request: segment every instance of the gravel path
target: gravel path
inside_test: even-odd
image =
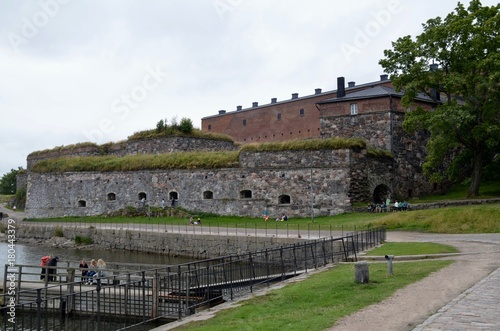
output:
[[[483,280],[487,276],[500,267],[500,234],[445,235],[399,232],[388,232],[388,241],[395,242],[433,242],[447,244],[457,247],[463,254],[452,257],[456,262],[446,268],[440,270],[417,282],[397,291],[393,296],[384,301],[366,308],[340,320],[329,330],[362,330],[366,330],[369,324],[369,331],[384,330],[412,330],[427,320],[427,318],[459,297],[467,290]],[[419,326],[418,330],[464,330],[463,326],[451,326],[458,318],[468,320],[475,319],[459,313],[455,319],[444,319],[451,325],[442,324],[435,326],[428,324],[425,329]],[[466,330],[494,330],[479,324],[467,324]],[[394,265],[394,270],[397,270],[397,256]]]

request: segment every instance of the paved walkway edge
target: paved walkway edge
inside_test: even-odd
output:
[[[412,330],[415,331],[422,331],[429,327],[431,328],[427,330],[433,330],[432,323],[438,318],[442,316],[452,308],[458,304],[459,302],[465,298],[471,293],[477,290],[479,290],[482,285],[487,282],[490,281],[494,282],[493,278],[494,278],[498,275],[500,279],[500,268],[498,268],[473,286],[465,291],[456,298],[451,301],[440,309],[439,308],[438,312],[431,316],[424,322]]]

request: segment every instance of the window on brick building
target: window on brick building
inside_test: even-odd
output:
[[[211,125],[208,125],[208,130],[211,130]]]
[[[291,199],[289,195],[280,195],[278,198],[278,203],[281,204],[289,204],[291,203]]]
[[[116,199],[116,194],[114,193],[108,193],[107,196],[107,200],[110,201],[115,201]]]
[[[252,191],[250,190],[244,190],[240,191],[240,198],[243,199],[247,199],[252,198]]]
[[[355,103],[351,104],[350,105],[350,114],[353,115],[357,115],[358,113],[358,105]]]
[[[247,124],[247,122],[245,118],[243,121],[243,126],[246,126]]]
[[[213,192],[211,191],[207,191],[203,192],[203,199],[213,199]]]
[[[282,117],[281,113],[278,113],[277,116],[277,120],[281,120],[282,118]]]
[[[302,118],[305,114],[305,113],[304,109],[300,109],[299,112],[299,113]]]
[[[86,201],[84,200],[79,200],[78,203],[78,207],[86,207]]]

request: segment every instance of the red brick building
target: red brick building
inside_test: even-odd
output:
[[[425,132],[405,133],[402,126],[407,109],[400,103],[403,93],[395,91],[387,75],[381,75],[379,81],[358,85],[351,81],[346,88],[343,76],[337,79],[337,90],[322,93],[318,88],[314,95],[299,97],[295,94],[288,100],[278,102],[274,99],[268,104],[260,106],[254,104],[252,108],[243,109],[239,107],[235,112],[220,111],[217,115],[202,118],[202,131],[227,134],[237,142],[245,144],[255,142],[275,142],[298,139],[340,137],[360,137],[368,141],[370,145],[390,151],[394,156],[392,165],[386,171],[391,173],[393,181],[368,188],[373,194],[374,201],[380,200],[385,196],[402,199],[430,192],[432,188],[422,172],[422,165],[427,154],[426,146],[429,135]],[[424,94],[419,94],[410,108],[418,106],[428,109],[435,107],[436,101]],[[378,180],[371,180],[372,184]]]
[[[377,86],[392,86],[386,75],[382,75],[379,81],[358,85],[351,81],[345,88],[345,80],[342,76],[337,79],[338,86],[337,90],[322,92],[321,89],[316,89],[314,94],[300,97],[296,93],[292,94],[292,99],[280,101],[273,98],[269,104],[259,105],[255,102],[249,109],[238,106],[235,111],[228,112],[221,110],[218,114],[202,118],[202,130],[206,132],[229,134],[236,142],[245,144],[255,142],[273,142],[300,139],[315,138],[321,137],[320,114],[316,103],[332,98],[336,98],[339,90],[345,94]]]

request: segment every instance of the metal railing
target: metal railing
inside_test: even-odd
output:
[[[86,285],[81,281],[53,284],[40,282],[38,287],[17,286],[16,277],[8,280],[5,289],[14,288],[14,294],[7,291],[2,295],[3,305],[0,309],[0,314],[3,330],[116,330],[121,329],[136,330],[147,329],[158,323],[166,323],[195,313],[199,309],[241,296],[274,282],[278,282],[319,267],[332,263],[349,259],[355,260],[358,252],[377,245],[386,239],[385,229],[371,229],[369,230],[350,233],[342,237],[323,238],[265,250],[182,264],[115,275],[96,279],[96,285]],[[6,274],[8,278],[13,267],[7,267]]]

